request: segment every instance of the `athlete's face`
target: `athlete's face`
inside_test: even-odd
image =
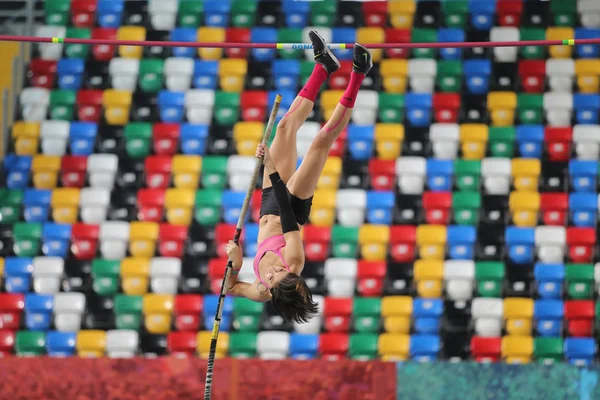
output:
[[[289,272],[282,266],[268,266],[266,273],[266,279],[270,287],[275,287]]]

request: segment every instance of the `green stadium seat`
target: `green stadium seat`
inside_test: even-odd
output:
[[[453,201],[452,205],[453,211],[453,217],[456,224],[461,225],[477,225],[479,212],[481,205],[481,196],[479,192],[463,191],[453,193]]]
[[[446,1],[442,2],[442,10],[446,26],[450,28],[458,28],[462,29],[466,27],[469,10],[468,0],[456,0],[454,1]]]
[[[240,94],[236,92],[226,92],[220,91],[215,93],[215,103],[214,116],[217,123],[221,125],[232,126],[239,120],[240,112]]]
[[[462,88],[462,76],[463,70],[461,61],[440,60],[437,65],[437,73],[436,82],[439,87],[441,92],[459,93]]]
[[[550,6],[551,12],[553,16],[553,26],[562,27],[572,27],[577,25],[577,2],[573,1],[572,2],[564,1],[551,1]]]
[[[231,24],[233,27],[244,28],[252,28],[255,23],[255,18],[257,7],[257,2],[253,0],[235,0],[231,6]]]
[[[115,296],[114,310],[116,327],[119,329],[139,330],[142,322],[142,310],[143,300],[142,296],[129,296],[121,294]]]
[[[103,296],[113,295],[119,292],[120,261],[118,260],[94,259],[92,263],[92,268],[93,288],[96,293]]]
[[[229,355],[234,358],[250,358],[256,356],[257,348],[257,334],[252,332],[232,332],[229,336]]]
[[[210,226],[216,225],[220,220],[220,211],[221,207],[222,191],[218,189],[201,189],[196,192],[195,203],[195,212],[194,210],[195,220],[200,224]]]
[[[139,74],[139,85],[142,90],[146,92],[157,92],[161,90],[163,82],[164,61],[159,59],[143,59],[140,61]]]
[[[199,26],[203,20],[203,0],[181,0],[179,4],[178,15],[178,26],[183,27],[191,28],[195,28]]]
[[[543,123],[543,94],[519,93],[517,97],[517,111],[521,124],[539,124]]]
[[[475,274],[476,278],[479,295],[481,297],[491,297],[496,298],[501,297],[502,287],[505,274],[505,265],[501,262],[476,262]]]
[[[349,354],[351,359],[358,360],[372,360],[377,358],[378,346],[378,334],[359,333],[357,334],[351,334],[349,342]]]
[[[310,17],[310,22],[312,26],[318,26],[331,27],[334,25],[336,18],[337,6],[337,2],[333,1],[318,1],[310,3],[311,10]]]
[[[77,93],[72,90],[55,89],[50,93],[49,106],[49,113],[52,120],[70,121],[74,119],[75,107]]]
[[[436,43],[437,41],[438,34],[437,30],[431,29],[427,29],[413,28],[412,32],[411,41],[413,43]],[[431,48],[416,48],[412,50],[412,54],[414,58],[435,58],[436,50]]]
[[[305,40],[302,36],[302,29],[296,28],[280,28],[278,30],[277,43],[301,43]],[[299,49],[280,49],[278,51],[281,58],[286,59],[295,59],[302,58],[303,54],[303,50]]]
[[[567,293],[569,298],[577,300],[586,299],[592,299],[594,294],[594,264],[565,264],[565,281],[567,284]]]
[[[497,127],[491,126],[489,130],[489,150],[492,157],[504,157],[511,158],[514,153],[515,140],[516,132],[514,127]]]
[[[546,364],[558,362],[563,361],[563,350],[564,348],[563,339],[559,337],[535,337],[534,340],[534,350],[533,355],[537,361]]]
[[[71,0],[54,0],[44,2],[45,20],[47,25],[61,26],[65,26],[67,25],[70,8],[70,4]]]
[[[12,189],[0,188],[0,221],[3,223],[13,223],[19,220],[21,204],[23,200],[23,191],[19,190]]]
[[[252,301],[246,298],[236,297],[234,299],[233,308],[234,316],[233,325],[236,330],[243,332],[257,332],[259,329],[261,316],[263,309],[263,304]]]
[[[40,240],[42,232],[42,223],[31,223],[19,222],[14,224],[13,229],[14,251],[16,256],[21,257],[34,257],[38,255],[40,247]]]
[[[125,144],[125,148],[128,156],[134,158],[140,158],[148,156],[150,154],[152,141],[152,123],[133,122],[126,125],[124,129]]]
[[[334,257],[341,258],[353,258],[357,256],[358,247],[359,227],[350,227],[338,225],[334,225],[332,229],[332,253]]]
[[[481,168],[481,164],[480,160],[468,160],[456,159],[454,166],[454,174],[457,187],[460,191],[478,191],[480,186]]]
[[[404,95],[382,92],[379,95],[379,120],[383,123],[402,123],[404,119],[405,100]]]
[[[85,59],[88,57],[90,50],[90,46],[82,44],[65,44],[65,55],[69,58],[76,58]],[[74,39],[91,39],[91,33],[90,29],[83,28],[68,27],[66,31],[66,37]]]
[[[380,327],[381,302],[381,298],[375,297],[355,297],[353,304],[353,325],[356,332],[365,333],[375,333],[379,331]]]
[[[300,66],[300,79],[301,85],[305,85],[311,75],[315,65],[313,61],[303,60],[305,61],[301,61]]]
[[[16,333],[15,344],[15,351],[18,356],[40,356],[45,355],[46,351],[45,349],[46,343],[45,332],[41,331],[19,331]]]
[[[204,188],[211,189],[223,189],[227,182],[227,157],[223,156],[207,156],[203,158],[202,175],[202,184]]]
[[[524,41],[537,40],[546,40],[546,33],[544,29],[538,28],[531,28],[523,27],[520,31],[520,40]],[[521,56],[525,59],[545,59],[546,48],[542,46],[525,46],[520,48],[520,52]]]

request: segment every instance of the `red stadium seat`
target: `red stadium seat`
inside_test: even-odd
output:
[[[242,119],[245,121],[254,121],[263,122],[266,117],[266,109],[268,102],[268,93],[265,91],[244,91],[241,95],[240,101],[242,113]]]
[[[385,33],[385,43],[411,43],[411,30],[407,29],[390,28],[386,28]],[[409,54],[409,49],[403,48],[396,48],[392,49],[386,49],[385,52],[388,58],[401,58],[406,59]]]
[[[4,358],[5,357],[12,355],[15,343],[15,332],[11,330],[0,330],[0,357]]]
[[[363,2],[363,9],[365,24],[367,26],[381,27],[387,25],[387,18],[388,6],[387,1],[374,1],[370,2]]]
[[[138,214],[139,221],[158,222],[162,222],[163,217],[165,198],[165,191],[161,189],[140,189],[137,194]]]
[[[572,129],[571,127],[551,127],[549,126],[545,128],[545,141],[550,161],[569,161],[571,155]]]
[[[78,116],[79,120],[85,122],[99,122],[102,114],[103,90],[80,90],[77,95],[77,101]]]
[[[544,225],[559,226],[565,226],[568,208],[568,194],[564,193],[540,193],[540,210],[543,222]]]
[[[145,183],[148,188],[167,189],[170,185],[171,181],[172,161],[171,156],[148,156],[145,161]]]
[[[95,20],[95,15],[97,8],[97,0],[73,0],[71,4],[71,14],[72,22],[73,26],[80,28],[90,28],[94,26]]]
[[[236,224],[229,224],[221,223],[216,225],[215,230],[215,234],[216,252],[218,257],[227,257],[226,252],[226,246],[229,241],[233,239],[236,229]],[[240,243],[243,243],[244,235],[244,230],[242,230],[242,235],[240,238]]]
[[[373,261],[359,260],[357,274],[357,289],[360,296],[381,296],[383,289],[383,282],[386,275],[387,267],[385,261]]]
[[[349,337],[347,334],[339,333],[324,333],[319,336],[319,351],[322,357],[323,358],[329,361],[336,361],[347,357],[349,346]]]
[[[500,360],[501,350],[501,337],[480,337],[476,336],[471,339],[471,353],[473,358],[478,362],[496,362]]]
[[[108,61],[113,58],[116,51],[117,46],[113,45],[102,44],[92,45],[92,53],[95,59],[99,61]],[[91,38],[98,40],[117,40],[117,29],[107,28],[94,28],[91,33]]]
[[[197,332],[179,331],[170,332],[167,338],[167,346],[169,353],[174,356],[184,358],[193,356],[195,352],[197,345]]]
[[[324,303],[325,330],[329,332],[348,332],[350,327],[353,304],[353,298],[330,297],[326,297]]]
[[[569,336],[582,337],[589,337],[593,336],[593,324],[595,315],[594,300],[574,300],[564,302],[564,315],[567,322]]]
[[[519,63],[519,75],[521,79],[521,84],[525,93],[542,93],[544,89],[545,78],[546,74],[546,65],[545,60],[521,60]]]
[[[75,258],[85,260],[91,260],[96,256],[99,234],[99,225],[89,224],[77,223],[72,226],[71,236],[72,244],[71,248]]]
[[[188,228],[187,226],[164,223],[160,225],[159,234],[159,242],[158,247],[160,256],[165,257],[173,257],[182,258],[184,252],[185,244],[188,234]]]
[[[396,160],[382,160],[374,158],[369,161],[369,171],[371,186],[373,190],[386,191],[391,191],[394,189],[395,179]]]
[[[330,76],[329,81],[329,88],[332,90],[343,90],[348,86],[353,66],[351,60],[340,61],[340,68],[335,73]]]
[[[201,295],[191,294],[182,294],[176,296],[174,302],[174,308],[175,326],[178,331],[191,331],[195,332],[200,328],[201,315],[203,308],[203,299]]]
[[[57,62],[53,60],[46,60],[37,58],[32,60],[29,65],[30,75],[30,81],[32,86],[42,88],[48,89],[52,89],[54,86],[57,69]]]
[[[457,93],[436,93],[433,97],[433,104],[435,119],[436,122],[441,123],[454,123],[458,122],[458,116],[461,105],[460,95]]]
[[[24,295],[20,293],[0,293],[0,330],[16,330],[20,328],[23,309],[24,307]]]
[[[72,156],[64,155],[61,160],[61,182],[63,187],[81,188],[84,187],[86,179],[87,163],[87,156]]]
[[[427,224],[438,224],[447,225],[449,222],[450,212],[452,205],[452,192],[425,192],[422,197],[423,201],[423,208],[425,212],[425,219]]]
[[[399,262],[409,262],[415,260],[416,234],[416,226],[408,225],[397,225],[390,228],[390,254],[393,260]]]
[[[153,149],[156,154],[161,155],[172,155],[176,153],[178,149],[180,133],[180,125],[172,123],[156,123],[153,128]]]
[[[208,266],[208,277],[210,281],[210,288],[212,293],[216,294],[220,293],[220,290],[225,271],[228,261],[228,257],[224,257],[220,258],[214,258],[209,261]]]
[[[347,126],[340,134],[337,138],[330,150],[329,152],[329,156],[332,157],[343,157],[345,153],[346,149],[347,135]]]
[[[246,43],[250,42],[251,37],[251,33],[250,29],[244,28],[227,28],[225,38],[225,42],[232,43]],[[249,49],[235,48],[228,48],[224,50],[228,58],[239,58],[246,59],[248,54]]]
[[[499,26],[504,26],[519,27],[521,20],[521,16],[523,9],[523,5],[521,0],[498,0],[498,3],[496,5],[496,10],[497,18]]]
[[[594,256],[594,248],[596,241],[596,232],[594,228],[587,228],[569,227],[567,230],[567,244],[569,248],[569,258],[571,262],[578,263],[591,263]]]
[[[331,238],[331,227],[320,227],[309,224],[306,224],[303,230],[303,236],[305,244],[305,249],[306,259],[309,261],[321,262],[326,260],[329,255]]]
[[[254,222],[258,223],[260,219],[260,211],[262,195],[262,189],[255,189],[252,196],[251,203],[251,217]]]

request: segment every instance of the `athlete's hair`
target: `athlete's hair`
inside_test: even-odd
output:
[[[289,273],[275,286],[270,289],[272,297],[272,304],[275,311],[287,321],[294,321],[298,323],[304,323],[318,313],[318,304],[312,298],[312,294],[304,279],[300,276],[294,273]]]

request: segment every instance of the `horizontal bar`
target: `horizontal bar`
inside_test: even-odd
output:
[[[53,38],[45,37],[0,35],[0,41],[43,43],[54,43],[96,45],[132,46],[182,47],[201,48],[236,48],[265,49],[312,49],[312,45],[307,43],[237,43],[215,42],[189,42],[155,41],[117,40],[91,39],[63,38]],[[554,46],[595,45],[600,44],[600,38],[594,39],[535,40],[523,41],[487,42],[447,42],[425,43],[388,43],[364,44],[370,49],[449,48],[494,47]],[[350,49],[354,47],[354,43],[334,43],[328,45],[332,49]]]

